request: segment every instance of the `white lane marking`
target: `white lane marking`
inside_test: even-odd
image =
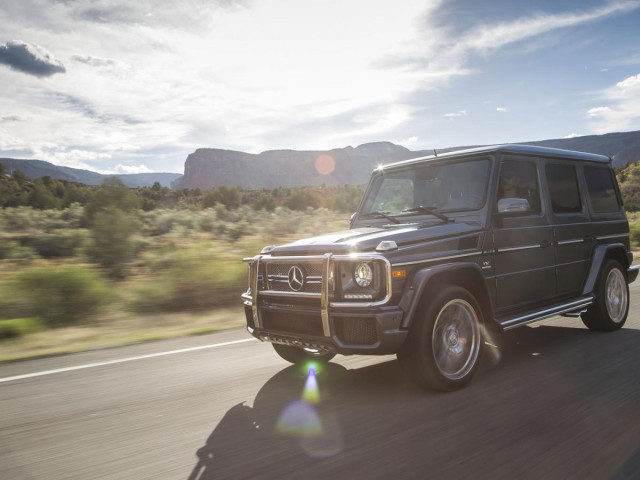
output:
[[[66,372],[91,368],[116,364],[152,358],[189,352],[197,351],[231,345],[252,341],[256,338],[249,338],[240,340],[187,348],[144,355],[114,360],[93,363],[63,368],[26,374],[2,378],[0,378],[0,383],[8,382],[12,381]]]

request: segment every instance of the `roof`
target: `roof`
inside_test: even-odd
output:
[[[607,156],[589,153],[567,150],[529,145],[511,144],[495,145],[462,150],[416,158],[388,164],[378,168],[383,169],[416,163],[421,163],[425,161],[440,160],[448,158],[454,158],[477,154],[490,153],[508,153],[524,155],[529,155],[587,161],[610,164],[611,159]]]

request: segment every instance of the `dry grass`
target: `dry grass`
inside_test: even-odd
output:
[[[231,308],[219,309],[211,312],[163,314],[144,316],[137,316],[117,311],[105,316],[97,324],[52,329],[29,334],[16,339],[3,341],[0,351],[0,362],[105,348],[189,335],[203,334],[244,325],[244,314],[241,306]]]

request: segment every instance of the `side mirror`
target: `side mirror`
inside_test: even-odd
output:
[[[350,229],[353,225],[355,217],[356,219],[357,212],[355,212],[350,216],[350,220],[349,223]]]
[[[521,198],[503,198],[498,201],[498,214],[506,215],[519,214],[526,214],[531,213],[531,208],[529,203],[527,199]]]

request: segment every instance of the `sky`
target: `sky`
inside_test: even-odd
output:
[[[257,153],[271,149],[324,150],[387,140],[414,150],[538,140],[624,131],[640,130],[640,0],[322,0],[0,0],[0,157],[40,159],[59,165],[108,173],[182,172],[187,155],[199,148],[217,148]]]

